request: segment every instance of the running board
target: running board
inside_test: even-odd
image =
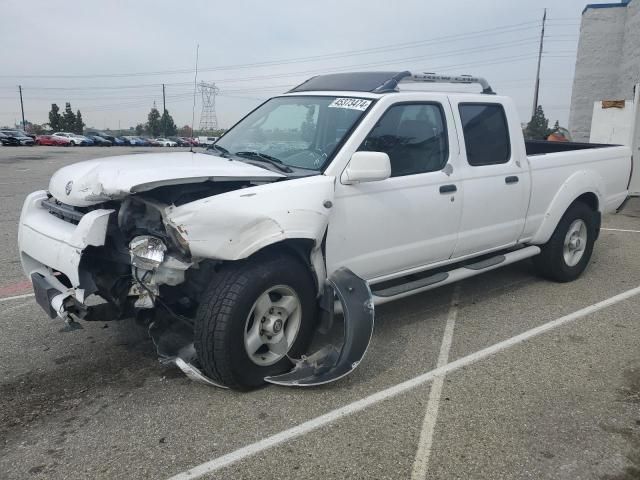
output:
[[[441,272],[418,280],[410,281],[406,283],[385,288],[373,291],[374,295],[381,297],[393,297],[406,292],[409,292],[440,283],[448,278],[449,274],[445,272]]]
[[[541,250],[538,246],[529,246],[524,248],[495,256],[475,263],[471,263],[447,272],[441,272],[421,279],[409,281],[406,283],[385,288],[377,289],[375,284],[371,286],[375,305],[378,305],[418,293],[426,291],[445,285],[449,284],[526,259],[539,254]]]

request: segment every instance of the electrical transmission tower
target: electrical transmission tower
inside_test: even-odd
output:
[[[214,83],[209,84],[204,82],[200,82],[199,86],[202,96],[202,108],[200,120],[199,129],[202,132],[212,132],[218,129],[218,126],[215,103],[215,98],[219,90]]]

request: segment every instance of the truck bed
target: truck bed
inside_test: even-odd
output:
[[[523,239],[533,235],[532,243],[537,244],[546,242],[569,203],[584,191],[594,191],[597,195],[594,205],[603,215],[615,211],[626,197],[631,164],[631,152],[628,147],[611,145],[583,144],[564,142],[526,142],[531,176],[531,196]],[[530,144],[538,148],[537,153],[529,154]],[[545,221],[553,216],[553,222]],[[539,151],[547,147],[549,151]]]
[[[562,152],[591,149],[615,147],[619,145],[572,142],[563,142],[539,140],[525,140],[526,156],[533,156],[551,153]]]

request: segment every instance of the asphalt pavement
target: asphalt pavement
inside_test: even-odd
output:
[[[82,330],[60,334],[61,322],[50,320],[34,301],[19,265],[16,246],[17,224],[23,199],[30,191],[46,188],[49,176],[62,166],[85,159],[116,154],[162,152],[162,148],[110,148],[0,147],[0,479],[179,478],[263,479],[587,479],[630,480],[640,478],[640,288],[640,236],[640,201],[632,200],[621,214],[607,216],[588,271],[574,283],[554,284],[536,277],[528,261],[377,308],[374,338],[364,361],[350,377],[323,387],[302,390],[271,386],[247,393],[217,389],[192,382],[176,369],[160,365],[147,333],[132,322],[85,323]]]

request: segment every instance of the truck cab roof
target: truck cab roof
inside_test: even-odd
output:
[[[287,93],[340,91],[361,92],[367,92],[379,94],[398,92],[400,83],[435,83],[458,84],[481,84],[483,94],[495,94],[485,78],[468,75],[444,75],[433,73],[413,73],[409,71],[378,71],[376,72],[348,72],[314,76],[292,89]]]

